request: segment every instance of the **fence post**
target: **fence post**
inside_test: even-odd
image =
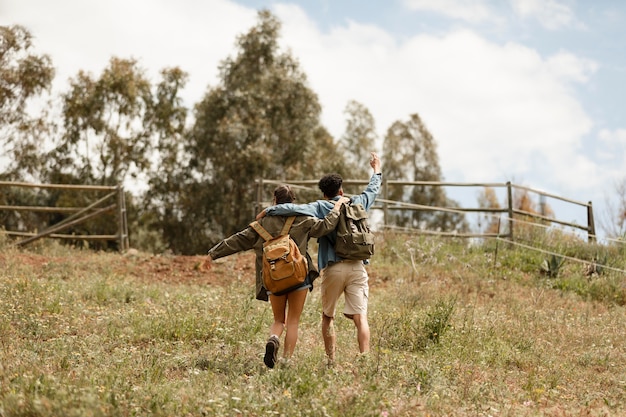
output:
[[[595,241],[596,237],[594,218],[593,213],[592,203],[593,202],[589,201],[587,207],[587,214],[588,236],[588,242],[592,242]]]
[[[383,229],[389,224],[388,213],[388,204],[387,202],[389,193],[388,188],[388,180],[385,178],[383,181],[383,194],[385,202],[383,204],[383,225],[384,223]]]
[[[506,182],[507,188],[508,211],[509,235],[509,239],[513,240],[514,235],[513,230],[513,222],[514,224],[513,215],[513,202],[512,185],[510,181]]]
[[[253,219],[261,210],[261,204],[263,197],[263,178],[261,178],[256,180],[256,201],[254,209],[254,213],[252,215]]]
[[[127,221],[127,215],[126,211],[124,190],[122,184],[117,186],[118,197],[118,201],[117,205],[118,211],[118,222],[119,220],[118,228],[119,250],[121,252],[125,252],[129,247],[129,243]]]

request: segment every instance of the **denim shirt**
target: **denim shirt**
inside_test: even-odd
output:
[[[305,215],[323,218],[332,210],[334,203],[329,200],[317,200],[317,201],[305,204],[297,204],[289,203],[272,206],[266,208],[266,215],[274,216],[279,215]],[[325,236],[318,238],[318,267],[320,271],[330,263],[342,260],[337,256],[334,250],[334,244],[336,240],[336,230]],[[380,191],[382,180],[382,173],[372,175],[367,187],[361,194],[350,197],[351,202],[363,205],[366,210],[370,209]],[[337,196],[332,199],[334,201],[338,200],[341,196]]]

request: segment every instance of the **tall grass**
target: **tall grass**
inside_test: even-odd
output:
[[[253,269],[235,273],[229,262],[217,263],[211,274],[217,274],[220,285],[149,279],[138,272],[151,258],[131,259],[118,254],[96,253],[43,244],[24,253],[3,245],[0,260],[0,416],[268,416],[450,416],[623,415],[626,411],[626,350],[624,277],[613,270],[587,278],[582,265],[566,262],[556,279],[540,274],[543,255],[492,243],[468,246],[466,241],[389,235],[382,239],[370,267],[370,319],[372,349],[369,355],[358,355],[354,325],[338,313],[336,326],[338,348],[336,366],[327,367],[321,339],[319,288],[310,293],[303,315],[295,357],[270,371],[263,365],[262,357],[271,319],[269,305],[253,300]],[[624,268],[623,251],[609,249],[609,263]],[[568,247],[570,254],[593,252],[582,243]]]

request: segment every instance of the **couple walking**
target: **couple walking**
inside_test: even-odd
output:
[[[381,162],[377,154],[372,152],[370,162],[373,172],[368,185],[362,193],[349,199],[343,196],[342,177],[337,174],[324,175],[318,184],[324,199],[305,204],[295,204],[295,195],[289,186],[283,184],[275,189],[273,204],[257,215],[257,219],[268,232],[274,236],[280,232],[287,216],[296,216],[289,233],[308,260],[308,274],[305,283],[285,294],[271,294],[262,285],[262,251],[264,240],[251,226],[225,239],[210,249],[205,261],[205,268],[210,269],[212,260],[254,248],[256,255],[256,296],[258,300],[270,301],[274,317],[266,347],[264,362],[270,369],[276,365],[281,335],[285,331],[283,358],[288,359],[293,353],[298,337],[298,330],[300,318],[308,292],[313,289],[313,282],[321,273],[322,331],[326,355],[331,364],[335,359],[336,337],[333,324],[337,302],[343,293],[345,302],[344,315],[353,321],[356,327],[359,351],[366,354],[369,350],[370,331],[367,317],[368,295],[368,275],[363,262],[342,259],[334,252],[335,228],[338,222],[340,205],[349,201],[362,204],[368,211],[379,193],[382,181]],[[316,269],[307,252],[307,244],[310,237],[318,238],[318,260]]]

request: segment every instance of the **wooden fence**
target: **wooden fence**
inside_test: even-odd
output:
[[[60,222],[49,226],[44,231],[33,232],[5,230],[3,233],[9,236],[23,237],[16,242],[16,246],[23,246],[42,238],[46,237],[63,239],[84,240],[118,241],[119,249],[122,253],[129,248],[129,242],[125,198],[123,186],[99,186],[56,184],[38,184],[19,182],[8,182],[0,181],[0,189],[11,187],[47,189],[58,189],[79,192],[109,191],[106,195],[85,207],[57,207],[0,205],[0,210],[32,212],[57,213],[68,213],[72,214]],[[117,234],[111,235],[87,235],[61,234],[62,231],[91,219],[112,212],[116,213],[115,217],[117,221]]]
[[[383,227],[389,228],[389,212],[402,210],[437,211],[445,211],[457,213],[484,213],[495,216],[506,215],[508,224],[507,233],[467,233],[445,232],[431,232],[441,235],[446,235],[460,237],[504,237],[513,240],[515,233],[515,223],[521,216],[550,224],[557,224],[585,231],[589,241],[595,241],[596,235],[592,202],[590,201],[586,203],[562,197],[524,186],[512,184],[511,182],[501,183],[472,183],[417,181],[397,181],[384,179],[381,191],[372,210],[383,210]],[[500,208],[490,208],[478,207],[474,208],[460,207],[440,207],[415,204],[408,202],[388,200],[391,187],[406,187],[408,186],[449,187],[475,187],[501,189],[506,192],[506,207]],[[515,189],[531,193],[537,194],[542,208],[546,203],[546,199],[551,198],[571,205],[583,207],[586,211],[587,223],[583,225],[550,217],[540,213],[529,212],[515,208],[514,203],[514,193]],[[288,184],[297,189],[315,191],[319,199],[320,192],[317,186],[318,180],[280,181],[269,179],[256,179],[257,199],[254,209],[255,213],[271,203],[262,200],[264,196],[271,195],[271,190],[267,191],[266,186],[275,186],[281,184]],[[355,180],[344,180],[344,189],[349,186],[366,186],[369,181]]]

